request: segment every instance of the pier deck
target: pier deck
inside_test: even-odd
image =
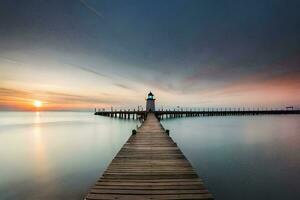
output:
[[[205,186],[181,151],[165,131],[153,113],[149,113],[146,119],[136,133],[131,136],[113,160],[104,173],[87,195],[85,200],[118,199],[134,200],[139,199],[214,199]]]
[[[155,115],[159,118],[161,119],[172,118],[189,117],[222,116],[236,116],[259,115],[277,115],[296,114],[300,114],[300,110],[251,110],[237,109],[231,110],[221,109],[201,110],[195,111],[190,110],[190,111],[177,110],[173,109],[175,110],[160,110],[154,111]],[[147,111],[131,110],[108,111],[102,110],[97,112],[95,108],[95,115],[98,115],[110,117],[126,119],[134,119],[143,118],[147,115]]]

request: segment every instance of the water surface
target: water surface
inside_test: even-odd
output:
[[[14,200],[17,199],[29,199],[33,200],[48,199],[83,199],[84,195],[100,176],[112,159],[129,136],[131,132],[129,130],[134,128],[137,122],[128,120],[121,120],[96,116],[91,113],[69,112],[42,112],[38,113],[26,112],[0,112],[0,199]]]
[[[0,200],[28,199],[32,200],[49,199],[82,199],[87,191],[101,175],[111,160],[131,134],[131,129],[136,127],[138,121],[130,120],[125,120],[96,116],[91,113],[69,112],[0,112]],[[288,199],[300,199],[300,193],[298,187],[300,183],[300,116],[284,115],[286,116],[246,116],[182,118],[162,121],[163,125],[170,130],[170,134],[190,161],[216,199],[246,199]]]
[[[263,200],[268,199],[277,200],[281,199],[289,200],[300,199],[300,115],[262,115],[260,116],[223,116],[173,119],[163,121],[164,126],[169,129],[172,137],[178,144],[186,156],[190,161],[209,189],[217,199],[256,200]]]

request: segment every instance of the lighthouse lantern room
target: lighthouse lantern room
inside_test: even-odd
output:
[[[147,112],[151,112],[155,111],[155,101],[154,96],[150,90],[150,92],[146,100],[146,110]]]

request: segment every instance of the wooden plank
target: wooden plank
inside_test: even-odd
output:
[[[127,190],[131,189],[140,190],[186,190],[205,189],[203,185],[168,185],[170,186],[162,185],[139,185],[135,184],[133,185],[122,185],[120,188],[120,185],[97,185],[92,189],[112,189]]]
[[[140,199],[214,199],[208,191],[196,173],[175,142],[165,133],[164,129],[153,113],[149,113],[146,120],[142,123],[141,127],[137,130],[137,134],[131,136],[119,152],[105,171],[100,179],[89,192],[86,197],[87,200],[108,199],[131,199],[129,200]]]
[[[143,183],[152,183],[150,184],[155,183],[176,183],[181,184],[179,183],[194,182],[201,182],[201,179],[197,178],[193,178],[195,179],[163,179],[157,180],[151,179],[137,180],[139,179],[128,181],[124,180],[126,181],[119,179],[121,180],[109,180],[109,182],[132,182],[140,184]],[[107,182],[108,179],[104,179],[102,176],[101,179],[97,182]]]
[[[125,190],[117,189],[93,189],[95,188],[91,189],[90,193],[95,194],[136,194],[141,195],[139,194],[146,195],[152,195],[171,194],[207,194],[208,192],[209,191],[200,189],[194,190],[160,190],[156,189],[146,190],[129,189]]]
[[[88,194],[86,198],[88,200],[114,200],[118,199],[127,200],[196,200],[194,199],[203,200],[209,200],[213,199],[212,195],[210,194],[191,194],[171,195],[122,195],[100,194]]]

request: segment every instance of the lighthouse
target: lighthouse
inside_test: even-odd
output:
[[[150,92],[146,100],[146,110],[147,112],[151,112],[155,111],[155,101],[154,96],[150,90]]]

